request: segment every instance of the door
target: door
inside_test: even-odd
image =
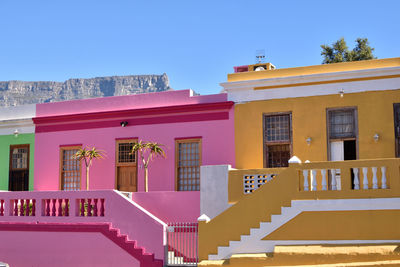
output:
[[[29,144],[25,145],[16,145],[10,146],[10,151],[9,184],[9,191],[27,191],[29,187]]]
[[[129,192],[137,192],[137,160],[136,153],[132,154],[131,152],[133,145],[137,140],[133,139],[125,139],[123,140],[117,140],[116,143],[116,186],[117,190]]]
[[[328,110],[327,114],[328,116],[328,150],[329,152],[328,157],[330,161],[334,161],[355,160],[357,159],[357,116],[356,118],[357,110],[354,108],[341,108],[339,109]],[[341,176],[340,169],[337,169],[335,179],[336,179],[337,189],[341,191]],[[329,186],[331,182],[332,177],[330,176]],[[351,172],[352,181],[353,179],[353,173]]]

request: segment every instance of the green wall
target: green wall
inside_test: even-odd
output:
[[[8,190],[9,176],[9,163],[10,145],[28,144],[30,145],[29,178],[29,191],[33,190],[34,160],[34,136],[33,132],[32,134],[19,134],[17,138],[13,135],[4,135],[0,136],[0,190]]]

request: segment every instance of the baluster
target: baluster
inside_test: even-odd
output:
[[[64,216],[69,216],[69,199],[67,199],[69,198],[65,199],[65,211]]]
[[[92,215],[92,210],[91,203],[92,199],[88,198],[88,209],[87,216],[91,217]]]
[[[18,216],[18,199],[15,199],[14,202],[14,216]]]
[[[29,216],[30,212],[30,199],[27,199],[25,200],[26,204],[25,216]]]
[[[386,171],[386,167],[381,167],[382,178],[381,183],[381,188],[383,189],[387,189]]]
[[[44,200],[46,201],[46,216],[50,216],[50,199],[49,199]]]
[[[326,171],[325,169],[321,169],[322,181],[321,180],[322,190],[326,191],[324,190],[327,190],[327,186],[326,175]]]
[[[100,216],[102,216],[102,218],[105,214],[105,204],[104,206],[105,199],[100,199],[100,204],[101,202],[100,209]]]
[[[84,211],[85,199],[81,199],[80,201],[81,203],[81,205],[80,214],[81,212],[80,216],[85,216]]]
[[[368,168],[366,167],[364,167],[362,168],[363,172],[363,189],[368,189],[368,176],[367,178]]]
[[[372,188],[374,189],[378,189],[378,185],[377,172],[377,167],[372,167],[373,178],[372,181]]]
[[[304,184],[303,183],[304,189],[304,191],[309,191],[308,175],[308,170],[303,170]]]
[[[331,190],[337,190],[336,175],[336,169],[331,169]]]
[[[24,207],[24,199],[20,199],[21,204],[20,207],[20,216],[24,216],[24,210],[25,212]]]
[[[360,188],[359,179],[358,172],[359,174],[359,169],[357,168],[353,168],[354,180],[354,188],[355,190],[359,190]]]
[[[51,216],[56,216],[56,199],[52,199],[52,212]]]
[[[317,183],[316,170],[311,170],[312,184],[312,191],[316,191],[317,189]]]
[[[63,199],[58,199],[58,205],[59,203],[58,208],[58,213],[57,211],[58,215],[59,216],[63,216],[63,212],[62,205]]]
[[[93,216],[97,216],[96,217],[98,216],[98,211],[97,206],[98,200],[96,197],[94,200],[94,205]]]
[[[32,216],[37,216],[35,215],[36,207],[36,200],[34,199],[32,199]]]
[[[4,201],[2,198],[0,201],[0,216],[4,216]]]

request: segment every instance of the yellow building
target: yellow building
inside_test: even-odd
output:
[[[247,168],[279,167],[286,166],[288,159],[294,155],[302,160],[317,161],[362,159],[391,158],[399,156],[398,141],[400,131],[399,126],[399,115],[400,91],[400,58],[384,59],[281,69],[271,68],[269,63],[265,64],[249,65],[248,71],[229,74],[227,82],[221,84],[231,100],[236,101],[235,112],[236,168]],[[261,65],[265,70],[255,71]]]
[[[299,260],[307,264],[336,263],[355,260],[370,261],[372,253],[368,246],[378,246],[390,244],[396,248],[400,241],[400,147],[400,58],[384,59],[280,69],[269,63],[235,67],[235,73],[228,74],[228,81],[221,84],[228,95],[228,100],[235,102],[235,136],[236,170],[226,166],[202,166],[201,184],[207,184],[201,190],[201,211],[204,215],[199,218],[199,258],[204,261],[200,265],[219,265],[205,260],[219,260],[232,266],[246,266],[287,265]],[[368,253],[355,259],[347,255],[330,254],[326,259],[314,251],[313,256],[287,257],[280,262],[276,256],[254,264],[233,255],[247,253],[276,253],[279,246],[311,246],[309,245],[338,247],[349,246],[349,251],[359,246],[366,246]],[[393,249],[386,258],[378,253],[378,257],[389,259],[400,259]]]

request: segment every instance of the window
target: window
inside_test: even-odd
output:
[[[200,191],[200,177],[201,155],[201,139],[185,139],[183,140],[176,140],[176,189],[179,191]]]
[[[80,190],[81,188],[81,162],[73,158],[76,153],[81,148],[76,146],[73,147],[65,147],[61,148],[60,152],[61,156],[61,168],[60,172],[61,182],[61,190],[69,191]]]
[[[292,137],[291,122],[291,113],[284,114],[264,115],[264,151],[265,155],[264,166],[268,168],[279,167],[288,167],[288,162],[291,156]]]
[[[329,110],[329,115],[330,139],[354,138],[356,137],[355,126],[355,118],[354,114],[355,110],[353,109],[345,109],[343,110]]]
[[[396,157],[400,157],[400,103],[396,103],[398,104],[394,104],[394,117],[395,139],[396,153]]]

